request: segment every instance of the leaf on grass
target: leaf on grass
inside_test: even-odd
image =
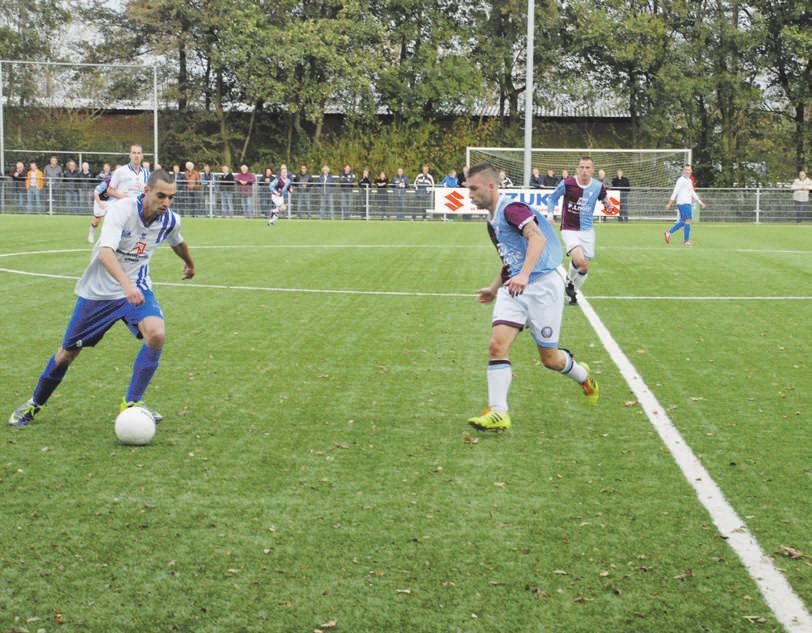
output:
[[[503,489],[504,488],[505,488],[507,484],[504,482],[500,482],[496,481],[498,482],[493,482],[494,487]]]
[[[535,595],[540,598],[545,598],[549,597],[549,594],[545,591],[539,587],[535,587],[531,589],[531,593]]]
[[[690,397],[691,402],[692,401],[704,401],[705,399],[704,397],[698,396],[694,396]]]
[[[693,577],[693,573],[692,569],[687,569],[678,575],[673,577],[674,579],[678,579],[679,580],[684,581],[692,577]]]
[[[479,443],[480,441],[479,437],[474,437],[467,431],[463,433],[463,442],[466,444],[474,445]]]
[[[231,568],[226,570],[225,575],[225,576],[230,577],[236,576],[240,574],[240,570],[238,569]]]
[[[762,624],[767,622],[766,618],[759,616],[752,615],[748,616],[743,616],[745,620],[752,624]]]
[[[573,600],[577,603],[584,603],[593,601],[595,599],[584,596],[578,596]]]
[[[410,588],[406,588],[404,589],[396,589],[396,593],[399,594],[404,594],[408,595],[412,593],[411,589]]]
[[[55,613],[54,620],[57,624],[65,624],[66,621],[63,615],[60,611],[56,610],[53,612]]]
[[[610,572],[608,571],[601,571],[599,574],[600,577],[608,577]]]
[[[629,401],[624,401],[623,405],[625,408],[629,408],[634,406],[638,403],[637,402],[636,400],[627,400]]]
[[[553,572],[555,575],[564,576],[568,575],[568,572],[564,570],[558,569]]]
[[[330,620],[322,624],[321,624],[319,628],[323,629],[327,629],[334,628],[337,626],[337,621],[334,619],[330,619]]]
[[[780,545],[781,553],[790,558],[796,560],[804,558],[805,554],[797,549],[784,545]]]

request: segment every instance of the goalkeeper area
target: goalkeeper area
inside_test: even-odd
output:
[[[594,177],[597,177],[598,170],[603,169],[606,174],[607,184],[614,178],[618,169],[622,169],[633,188],[664,188],[673,187],[675,180],[679,177],[683,164],[691,162],[691,149],[579,149],[533,148],[531,166],[539,169],[542,177],[551,169],[555,171],[555,175],[560,178],[563,171],[567,170],[570,176],[574,176],[580,157],[587,155],[593,158],[595,165]],[[523,182],[524,170],[524,148],[468,147],[466,153],[466,164],[471,165],[483,162],[491,162],[497,169],[504,170],[514,183],[518,185]]]
[[[707,473],[688,476],[648,415],[648,404],[629,384],[612,347],[582,307],[565,307],[561,344],[591,366],[602,388],[598,407],[588,407],[577,385],[542,367],[529,334],[520,333],[512,349],[511,430],[501,435],[476,433],[465,422],[487,403],[486,375],[492,306],[478,304],[474,291],[492,281],[501,264],[481,222],[286,221],[269,228],[242,218],[184,218],[182,228],[198,269],[194,280],[180,281],[182,262],[167,248],[157,250],[149,270],[168,325],[164,354],[145,401],[165,415],[151,446],[134,449],[117,444],[112,426],[140,343],[117,324],[96,348],[83,350],[45,410],[22,432],[3,431],[0,630],[87,632],[187,631],[488,633],[808,630],[763,595],[812,601],[809,489],[812,338],[809,333],[812,226],[701,223],[693,249],[662,243],[664,223],[597,224],[597,254],[584,290],[590,306],[653,398]],[[0,258],[2,340],[0,370],[5,416],[27,398],[61,339],[75,302],[73,286],[90,257],[86,216],[0,215],[5,243]],[[722,526],[695,479],[716,483],[738,519]],[[735,548],[748,538],[757,543],[777,577],[753,572]]]

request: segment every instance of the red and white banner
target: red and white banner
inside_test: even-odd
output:
[[[486,215],[487,211],[476,208],[470,200],[468,189],[464,187],[458,188],[435,187],[435,204],[433,214],[448,215],[477,214]],[[502,190],[501,194],[527,204],[546,215],[547,201],[553,189],[521,189]],[[607,216],[613,214],[607,214],[601,201],[598,201],[595,208],[594,216]],[[617,200],[621,200],[620,190],[608,190],[608,195]],[[554,213],[555,217],[560,217],[561,213],[562,197],[558,201]]]

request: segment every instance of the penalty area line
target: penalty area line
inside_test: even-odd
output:
[[[720,534],[735,552],[756,584],[776,618],[789,633],[812,633],[812,617],[803,602],[757,541],[755,537],[727,500],[719,487],[671,421],[663,408],[588,301],[579,293],[579,303],[587,319],[640,404],[645,414],[678,465],[685,478],[695,491],[699,500],[710,515]]]

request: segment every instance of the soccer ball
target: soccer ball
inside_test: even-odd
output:
[[[139,446],[148,444],[152,439],[156,432],[156,425],[153,416],[145,408],[134,406],[125,409],[118,415],[115,421],[115,432],[118,439],[122,444]]]

